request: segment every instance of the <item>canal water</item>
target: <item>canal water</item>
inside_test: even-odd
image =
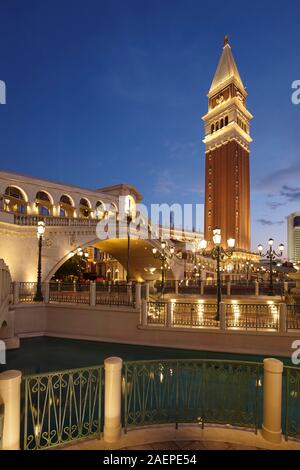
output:
[[[112,356],[120,356],[124,361],[143,360],[168,359],[215,359],[262,362],[266,356],[258,355],[248,355],[218,352],[192,350],[134,345],[99,342],[54,338],[45,337],[22,339],[20,349],[7,352],[6,365],[0,367],[0,371],[11,369],[16,369],[20,370],[25,374],[33,374],[74,368],[85,367],[103,364],[105,358]],[[281,360],[287,365],[291,365],[290,359],[274,356]]]

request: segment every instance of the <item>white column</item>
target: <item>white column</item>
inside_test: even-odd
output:
[[[21,377],[22,375],[20,371],[12,370],[10,371],[6,371],[0,374],[0,402],[3,403],[5,408],[4,413],[3,445],[3,450],[20,450],[20,423],[21,419],[20,408],[20,399]]]
[[[229,280],[227,283],[227,296],[230,296],[231,294],[231,283]]]
[[[259,296],[259,283],[256,279],[255,284],[255,296]]]
[[[172,303],[170,300],[167,304],[167,313],[166,326],[168,327],[172,327]]]
[[[204,294],[204,289],[205,281],[203,280],[201,280],[200,289],[200,295],[203,296]]]
[[[282,333],[286,333],[287,329],[287,305],[284,303],[280,303],[279,306],[279,331]]]
[[[288,281],[287,283],[285,280],[284,285],[284,292],[285,294],[288,293],[289,287]]]
[[[179,289],[179,281],[177,280],[175,280],[175,294],[178,295]]]
[[[223,302],[221,302],[220,305],[220,329],[222,330],[226,330],[226,304]]]
[[[138,309],[140,309],[141,305],[141,284],[139,283],[138,282],[135,286],[135,307]]]
[[[73,292],[76,292],[76,280],[73,280]]]
[[[49,282],[45,282],[45,290],[44,299],[45,303],[49,303],[50,297],[50,284]]]
[[[90,284],[90,306],[95,307],[96,305],[96,283],[93,281],[91,281]]]
[[[282,383],[283,363],[276,359],[272,358],[264,359],[264,396],[263,415],[262,436],[268,441],[274,443],[280,443],[282,439],[281,419],[282,397]]]
[[[150,286],[149,282],[146,282],[145,289],[146,289],[145,292],[145,300],[148,301],[149,301],[150,290]]]
[[[147,323],[148,308],[147,301],[143,299],[142,302],[142,309],[141,322],[142,326],[147,326],[148,321]]]
[[[14,305],[17,305],[19,302],[20,283],[18,282],[14,282],[13,285],[13,299]]]
[[[105,391],[104,414],[104,441],[108,443],[113,443],[118,441],[121,436],[121,381],[122,359],[117,357],[111,357],[104,360],[105,372]]]

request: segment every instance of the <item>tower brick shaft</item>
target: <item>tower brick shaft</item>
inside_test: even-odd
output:
[[[252,117],[246,107],[246,100],[247,94],[232,54],[227,37],[224,43],[223,52],[213,81],[208,94],[208,112],[203,118],[205,126],[205,135],[204,142],[206,147],[205,166],[205,237],[210,247],[212,247],[212,237],[214,228],[221,228],[222,244],[225,248],[228,238],[236,238],[236,249],[250,251],[250,181],[249,158],[249,146],[252,140],[250,136],[250,121]]]

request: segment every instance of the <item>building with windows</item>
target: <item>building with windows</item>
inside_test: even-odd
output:
[[[290,261],[295,262],[300,262],[300,212],[294,212],[288,216],[287,220],[288,232],[287,236],[288,238],[288,257]]]

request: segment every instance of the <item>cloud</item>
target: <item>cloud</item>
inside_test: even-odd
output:
[[[168,153],[169,158],[174,159],[180,160],[190,158],[194,159],[195,155],[196,157],[200,151],[199,148],[199,141],[176,142],[165,141],[165,146]]]
[[[177,187],[174,177],[169,169],[163,169],[165,170],[161,170],[158,176],[154,185],[154,191],[159,194],[171,194],[171,193],[176,191]]]
[[[282,186],[283,187],[288,184],[292,181],[297,181],[300,177],[300,161],[296,161],[296,162],[284,168],[280,169],[268,174],[265,178],[261,180],[254,185],[254,189],[257,191],[264,192],[276,191],[278,187]],[[268,198],[270,195],[268,193]]]
[[[285,203],[273,201],[271,202],[267,202],[267,205],[270,209],[275,210],[280,207],[285,205]]]
[[[283,185],[280,194],[283,198],[285,198],[287,202],[295,202],[300,201],[300,188],[291,187],[286,185]]]
[[[268,219],[260,218],[262,219],[258,219],[257,222],[264,226],[280,225],[284,224],[284,220],[278,221],[273,221]]]

